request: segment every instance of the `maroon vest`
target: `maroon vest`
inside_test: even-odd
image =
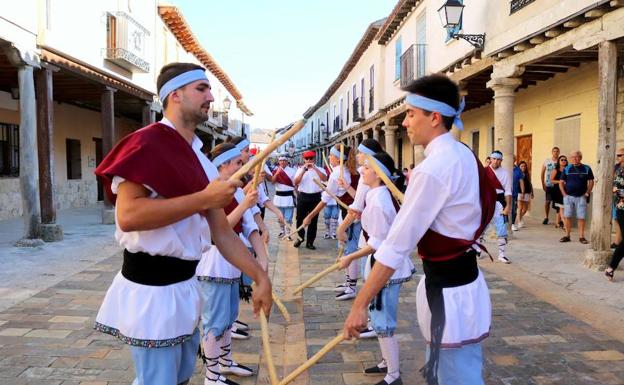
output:
[[[449,237],[436,232],[430,228],[426,232],[418,244],[418,253],[421,259],[436,262],[446,261],[457,258],[463,255],[468,248],[473,245],[483,232],[491,220],[494,214],[496,199],[496,189],[502,189],[500,182],[492,170],[488,167],[484,168],[478,158],[475,157],[477,164],[480,190],[481,218],[480,225],[475,232],[472,240],[467,240]]]
[[[224,209],[226,216],[228,215],[238,207],[238,202],[235,196],[232,200]],[[243,223],[242,218],[237,222],[233,228],[233,229],[236,234],[241,234],[243,230],[242,223]]]
[[[354,197],[353,197],[347,192],[346,192],[341,196],[339,197],[341,201],[347,205],[351,205],[354,201]],[[354,174],[356,175],[351,174],[351,181],[350,186],[355,190],[357,190],[357,188],[360,176],[359,173]]]
[[[166,199],[186,195],[200,191],[208,185],[209,181],[201,164],[191,146],[176,130],[161,123],[155,123],[136,131],[123,138],[106,156],[95,170],[95,174],[100,179],[111,202],[115,203],[116,197],[111,190],[113,176],[118,176],[138,184],[149,186]]]

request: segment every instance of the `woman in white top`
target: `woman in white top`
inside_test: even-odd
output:
[[[397,324],[397,311],[399,300],[399,293],[402,283],[410,280],[414,272],[414,266],[411,259],[406,258],[372,302],[369,308],[369,314],[372,325],[378,337],[383,358],[381,363],[365,370],[366,374],[386,374],[385,378],[377,385],[400,384],[399,359],[399,344],[394,334]],[[363,183],[367,185],[370,189],[366,195],[365,207],[361,216],[362,227],[366,234],[366,245],[356,252],[343,256],[340,260],[341,268],[345,268],[361,257],[368,256],[364,275],[366,279],[375,262],[374,253],[386,237],[397,213],[397,207],[388,189],[370,166],[365,164],[362,171]],[[384,152],[373,155],[373,159],[389,178],[394,171],[394,164],[392,158]]]
[[[226,379],[221,374],[231,374],[248,377],[254,373],[251,369],[232,360],[231,353],[231,328],[238,314],[239,302],[239,289],[241,272],[223,258],[217,248],[211,247],[208,252],[204,253],[196,271],[197,279],[199,280],[202,299],[202,309],[201,320],[203,335],[202,342],[203,354],[202,358],[206,367],[205,385],[221,385],[235,383]],[[257,190],[250,190],[246,196],[239,187],[235,195],[235,199],[225,208],[229,224],[248,247],[252,246],[263,269],[267,271],[268,259],[251,210],[256,204],[258,196]],[[211,152],[212,163],[218,168],[220,177],[227,179],[242,166],[240,150],[230,143],[224,143],[215,147]]]

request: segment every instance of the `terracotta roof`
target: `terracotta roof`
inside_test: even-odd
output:
[[[369,47],[374,38],[385,19],[381,19],[370,24],[349,58],[341,70],[338,76],[330,86],[320,100],[313,106],[308,109],[304,114],[304,118],[308,119],[311,116],[323,105],[324,105],[342,84],[346,79],[350,72],[355,66],[368,47]]]
[[[412,11],[422,0],[399,0],[390,14],[386,19],[384,24],[377,35],[378,42],[383,45],[387,44],[401,24],[409,15]]]
[[[176,6],[168,5],[158,5],[159,16],[168,27],[185,50],[193,54],[225,87],[235,100],[245,107],[240,109],[249,116],[253,113],[241,102],[242,96],[240,92],[226,73],[217,63],[214,59],[201,45],[198,40],[194,35],[190,27],[184,18],[181,12]]]

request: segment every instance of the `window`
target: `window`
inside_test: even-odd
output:
[[[474,131],[476,132],[472,132],[472,150],[477,157],[479,156],[479,143],[480,135],[479,131]]]
[[[555,120],[554,127],[554,140],[553,145],[560,147],[560,154],[567,154],[580,149],[580,131],[581,115],[576,115],[572,116],[566,117]]]
[[[0,123],[0,177],[19,177],[19,125]]]
[[[75,139],[66,139],[66,148],[67,170],[67,180],[76,179],[81,179],[81,150],[80,141]]]
[[[360,87],[360,91],[361,99],[360,103],[361,115],[364,116],[365,96],[365,90],[364,92],[365,87],[364,78],[361,78]]]
[[[369,91],[369,112],[373,112],[374,108],[374,87],[375,81],[374,70],[374,66],[373,64],[370,68],[369,75],[369,82],[370,86]]]
[[[346,123],[348,126],[350,116],[349,111],[350,113],[349,105],[350,97],[350,93],[351,92],[347,91],[347,100],[346,117]],[[355,93],[354,96],[355,98]],[[354,112],[355,114],[355,111]]]
[[[400,79],[401,69],[401,65],[402,43],[402,37],[399,36],[396,41],[395,46],[395,80],[399,80]]]
[[[447,30],[447,36],[445,41],[447,42],[452,39],[454,34],[457,34],[462,30],[463,26],[463,13],[462,15],[459,22],[459,23],[456,27],[448,29]],[[457,0],[460,2],[459,3],[463,4],[463,0]]]

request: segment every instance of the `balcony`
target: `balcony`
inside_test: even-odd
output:
[[[107,47],[103,49],[105,59],[110,61],[132,72],[150,72],[150,63],[143,59],[148,56],[146,50],[148,42],[149,31],[130,16],[124,12],[116,12],[115,14],[107,13]]]
[[[228,114],[224,112],[220,111],[214,111],[213,109],[212,114],[212,119],[209,120],[219,127],[225,130],[227,130],[229,126],[229,121]]]
[[[529,4],[535,1],[536,0],[512,0],[510,3],[510,14],[512,14],[523,8]]]
[[[341,131],[343,127],[342,126],[343,121],[342,120],[340,117],[341,116],[336,116],[333,123],[333,132]]]
[[[405,51],[401,57],[401,63],[400,86],[405,87],[415,80],[425,75],[426,69],[426,44],[413,44]]]
[[[364,115],[364,110],[363,106],[364,105],[360,106],[360,98],[356,98],[353,102],[353,121],[356,122],[361,122],[365,120]]]
[[[369,113],[373,112],[374,108],[374,87],[371,87],[369,90]]]

